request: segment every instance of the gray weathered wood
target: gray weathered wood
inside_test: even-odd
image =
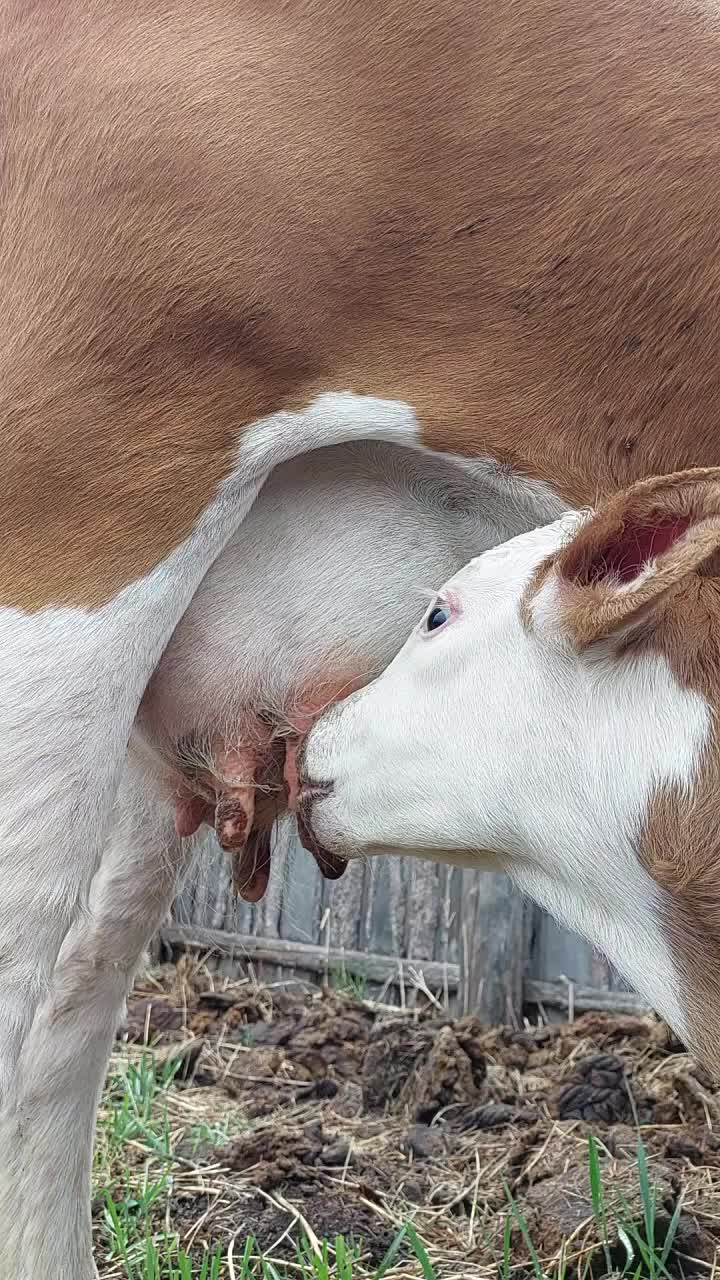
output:
[[[408,913],[406,937],[406,949],[409,954],[430,960],[435,954],[436,942],[442,906],[439,864],[419,860],[412,873],[411,907]]]
[[[534,977],[565,978],[584,987],[596,986],[603,987],[608,985],[606,981],[596,981],[593,971],[593,952],[578,935],[565,929],[545,913],[538,913],[530,962],[530,971]]]
[[[619,1014],[642,1015],[651,1012],[650,1008],[641,997],[630,991],[611,991],[596,987],[580,987],[573,984],[572,995],[572,1003],[576,1013],[593,1010]],[[567,983],[550,982],[533,979],[527,979],[524,984],[524,998],[526,1004],[536,1004],[567,1011],[570,1004],[570,991]]]
[[[292,966],[307,973],[324,974],[327,968],[344,968],[347,972],[378,983],[397,978],[398,961],[393,957],[315,947],[276,939],[267,942],[253,935],[243,935],[193,926],[168,925],[161,930],[160,938],[168,946],[181,946],[226,954],[233,953],[255,963],[268,963],[284,968]],[[595,987],[584,987],[572,985],[572,1004],[577,1013],[594,1010],[619,1014],[644,1015],[651,1012],[650,1007],[636,994],[626,991],[613,991]],[[516,1013],[524,1006],[534,1004],[553,1009],[568,1010],[570,1003],[569,983],[524,979]],[[419,959],[408,959],[403,962],[406,984],[412,985],[411,970],[419,971],[431,990],[445,986],[454,993],[462,982],[459,966],[450,963],[444,965]]]
[[[488,1022],[519,1024],[522,1016],[523,984],[528,965],[530,934],[530,907],[526,899],[519,895],[506,875],[465,870],[464,875],[464,894],[462,912],[462,924],[466,955],[462,963],[465,969],[464,1005],[467,1012],[476,1011]]]
[[[409,910],[408,875],[407,859],[389,858],[388,862],[390,894],[387,907],[391,936],[393,940],[392,951],[398,955],[408,955],[407,929]],[[435,955],[431,958],[445,959],[445,957]],[[362,943],[370,948],[367,939]],[[366,920],[368,915],[366,910]]]
[[[241,934],[193,925],[169,925],[160,930],[161,940],[168,946],[182,946],[225,953],[234,952],[238,957],[257,962],[293,966],[317,973],[324,973],[328,967],[343,968],[349,973],[380,983],[397,980],[399,966],[403,967],[408,988],[412,986],[412,968],[420,973],[431,990],[441,990],[445,984],[453,991],[457,989],[460,979],[458,966],[412,958],[406,959],[341,949],[330,949],[273,938],[268,940],[251,934]]]
[[[399,890],[396,884],[394,890],[389,859],[374,859],[367,864],[362,902],[362,919],[363,923],[362,946],[371,951],[399,955],[408,953],[394,933],[394,916],[390,909],[391,895]],[[333,898],[341,883],[333,887]]]
[[[332,948],[346,948],[353,951],[358,949],[360,933],[364,882],[366,875],[366,868],[362,862],[350,863],[342,879],[328,887],[327,901],[328,913],[328,931],[329,941]]]
[[[550,1016],[568,1008],[566,978],[574,983],[574,1009],[603,1008],[617,1012],[634,1012],[644,1005],[582,939],[564,929],[517,894],[505,877],[411,859],[388,858],[354,862],[338,882],[323,881],[312,858],[300,847],[292,821],[284,821],[274,839],[272,879],[265,900],[257,907],[234,898],[228,864],[211,833],[201,844],[198,857],[176,903],[172,924],[184,927],[199,945],[215,948],[212,963],[231,976],[249,959],[265,980],[323,979],[332,969],[343,969],[367,980],[367,992],[383,1000],[414,1002],[410,965],[422,970],[429,986],[452,1011],[478,1011],[486,1021],[519,1021],[524,1002],[543,1004]]]

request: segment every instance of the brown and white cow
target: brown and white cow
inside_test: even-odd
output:
[[[86,1280],[92,1273],[86,1203],[72,1193],[84,1174],[91,1132],[70,1106],[59,1129],[52,1100],[70,1089],[79,1052],[63,1029],[81,997],[60,998],[72,937],[93,928],[91,880],[98,866],[135,716],[149,679],[194,593],[276,465],[313,449],[363,439],[491,459],[507,468],[508,500],[584,503],[647,474],[720,461],[718,327],[720,316],[720,17],[708,1],[520,0],[510,7],[455,0],[296,0],[108,5],[96,0],[1,0],[0,9],[0,396],[3,537],[0,547],[0,876],[0,1093],[3,1097],[0,1273],[9,1280]]]

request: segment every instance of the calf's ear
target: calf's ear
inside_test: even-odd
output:
[[[541,566],[526,590],[523,612],[532,627],[562,637],[578,650],[611,636],[625,637],[634,630],[652,626],[671,593],[680,592],[692,574],[714,572],[720,577],[720,558],[715,566],[712,561],[720,549],[720,468],[692,470],[645,480],[617,494],[587,518],[563,547]]]

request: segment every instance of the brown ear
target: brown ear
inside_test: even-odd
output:
[[[546,564],[535,590],[544,597],[542,611],[546,622],[550,616],[579,650],[602,638],[648,622],[648,618],[689,575],[698,571],[720,548],[720,468],[687,471],[644,481],[615,496],[586,521],[572,539]]]

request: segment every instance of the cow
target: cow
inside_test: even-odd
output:
[[[62,1002],[61,981],[77,930],[93,929],[94,888],[140,703],[161,656],[209,569],[247,516],[270,471],[302,454],[362,440],[489,461],[502,469],[509,504],[581,505],[655,472],[718,464],[720,201],[717,14],[708,4],[520,0],[509,8],[451,0],[296,0],[108,5],[92,0],[2,0],[0,7],[0,316],[3,536],[0,558],[0,741],[2,753],[0,955],[0,1274],[14,1280],[48,1274],[67,1280],[92,1277],[87,1205],[69,1190],[82,1184],[90,1133],[54,1103],[71,1084],[82,1046],[68,1050],[73,1008]]]
[[[507,871],[530,896],[608,955],[715,1075],[720,1051],[720,842],[717,835],[720,693],[720,467],[650,478],[614,495],[595,511],[574,511],[473,558],[441,588],[395,659],[377,679],[319,717],[300,749],[292,803],[300,811],[305,840],[319,857],[342,858],[390,851]]]

